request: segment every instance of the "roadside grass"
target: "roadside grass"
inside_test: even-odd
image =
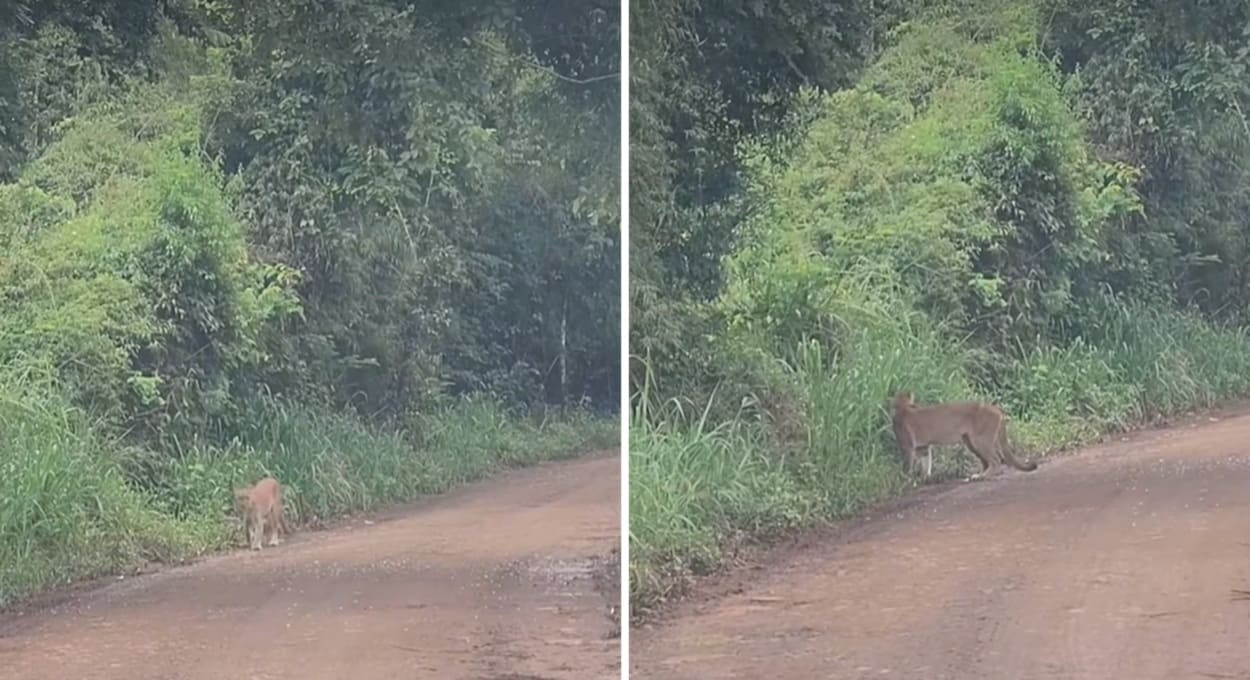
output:
[[[919,327],[882,323],[851,335],[837,354],[811,342],[803,343],[784,363],[797,400],[786,407],[798,412],[802,435],[797,443],[781,443],[767,424],[777,419],[745,412],[724,422],[708,422],[709,403],[696,410],[676,400],[657,401],[649,369],[644,369],[644,389],[634,395],[630,455],[630,595],[634,618],[641,619],[680,595],[699,577],[724,567],[735,545],[757,542],[853,514],[908,487],[888,424],[887,397],[898,389],[912,389],[923,402],[972,397],[979,368],[975,355]],[[1245,329],[1215,325],[1193,314],[1153,310],[1139,305],[1107,303],[1089,311],[1096,335],[1056,346],[1033,348],[1008,361],[998,394],[986,388],[979,394],[1002,404],[1012,418],[1012,441],[1030,456],[1069,448],[1167,416],[1250,395],[1250,336]],[[935,472],[947,476],[975,470],[975,461],[942,448],[935,456]]]
[[[177,526],[149,505],[141,492],[129,487],[114,460],[117,449],[99,436],[91,421],[64,401],[52,396],[32,396],[27,390],[0,390],[0,604],[48,587],[124,570],[150,560],[173,560],[195,551],[196,544],[211,539],[193,526]]]
[[[50,588],[105,575],[125,573],[152,563],[174,563],[234,544],[240,534],[230,511],[232,489],[272,473],[287,486],[292,518],[313,525],[347,513],[367,511],[441,492],[505,469],[575,456],[588,451],[619,446],[619,421],[572,410],[549,413],[546,417],[511,414],[491,399],[464,400],[412,419],[400,433],[381,431],[351,417],[273,402],[256,405],[245,437],[225,447],[193,442],[170,454],[131,447],[102,434],[105,429],[49,390],[10,381],[0,385],[0,607]]]

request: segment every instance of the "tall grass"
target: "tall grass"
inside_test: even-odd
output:
[[[274,402],[257,403],[245,435],[226,447],[191,442],[175,452],[153,452],[103,437],[103,429],[45,387],[37,388],[0,383],[0,604],[70,581],[130,570],[146,563],[178,561],[231,544],[239,535],[230,513],[231,489],[272,473],[288,487],[293,518],[314,524],[345,513],[364,511],[441,492],[505,468],[572,456],[583,451],[619,445],[618,422],[577,411],[551,412],[547,417],[512,414],[488,398],[465,400],[416,418],[398,431],[384,431],[347,416]]]
[[[112,445],[99,437],[91,421],[65,401],[52,395],[38,395],[24,385],[0,391],[0,604],[17,595],[31,592],[48,586],[103,574],[150,560],[169,559],[194,549],[195,533],[180,531],[145,503],[142,495],[127,485],[110,458]]]
[[[654,604],[681,587],[687,577],[708,572],[722,562],[722,551],[738,536],[761,535],[794,527],[815,510],[818,496],[805,490],[789,472],[783,458],[772,455],[761,430],[740,419],[709,427],[706,410],[689,414],[678,400],[656,405],[646,389],[637,401],[631,428],[629,516],[630,520],[630,583],[635,603]]]
[[[792,399],[762,414],[744,410],[737,417],[710,423],[708,403],[694,410],[675,399],[659,401],[650,369],[644,366],[643,388],[634,395],[630,459],[631,601],[640,615],[679,594],[694,578],[720,567],[734,546],[858,512],[867,504],[903,490],[908,485],[888,423],[887,396],[900,389],[914,390],[922,401],[942,401],[978,395],[1001,402],[1012,417],[1013,441],[1035,454],[1087,442],[1107,432],[1250,393],[1250,336],[1245,329],[1215,325],[1195,315],[1109,302],[1089,308],[1091,334],[1061,346],[1040,345],[1006,358],[997,391],[975,383],[986,372],[980,355],[944,338],[942,333],[902,314],[859,319],[859,328],[840,334],[842,344],[835,350],[815,341],[803,341],[781,362]],[[958,457],[936,453],[935,469],[965,472],[977,466],[970,456]],[[778,420],[797,419],[801,435],[796,443],[778,437]]]
[[[619,445],[619,427],[615,420],[594,418],[580,411],[555,412],[549,417],[510,414],[498,403],[483,397],[460,400],[435,412],[412,417],[402,431],[388,432],[369,427],[352,417],[274,403],[258,409],[246,438],[251,449],[238,457],[255,467],[247,477],[254,479],[262,467],[291,487],[292,504],[298,516],[315,521],[349,512],[368,510],[387,504],[438,493],[484,477],[499,469],[567,457],[591,449]]]

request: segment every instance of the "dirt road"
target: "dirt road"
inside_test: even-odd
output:
[[[592,584],[591,562],[620,544],[619,456],[600,456],[519,471],[456,491],[413,508],[327,531],[295,534],[287,544],[257,553],[241,551],[180,568],[118,582],[77,595],[51,609],[0,618],[0,678],[7,680],[185,680],[235,678],[254,680],[487,679],[512,680],[617,678],[620,674],[619,639],[611,638],[605,598]]]
[[[870,518],[778,551],[755,569],[735,574],[716,584],[722,595],[695,597],[652,628],[632,630],[631,678],[649,680],[742,678],[971,680],[1250,679],[1250,601],[1240,600],[1234,590],[1250,590],[1250,415],[1210,421],[1206,417],[1170,430],[1139,433],[1125,441],[1049,461],[1032,473],[1011,472],[999,478],[923,491]]]

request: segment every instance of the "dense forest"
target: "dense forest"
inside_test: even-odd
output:
[[[896,390],[913,390],[921,402],[984,397],[1000,403],[1012,419],[1017,446],[1036,454],[1072,446],[1112,431],[1250,392],[1250,87],[1250,3],[1230,0],[1184,3],[1161,0],[971,0],[788,2],[770,8],[736,0],[644,0],[631,4],[631,555],[631,592],[636,614],[678,595],[691,577],[717,568],[737,545],[847,514],[908,486],[888,423],[887,399]],[[944,475],[974,463],[938,454]]]
[[[231,489],[271,472],[287,485],[292,514],[305,523],[445,489],[498,468],[608,445],[617,440],[619,391],[619,226],[620,8],[618,3],[513,1],[408,3],[389,0],[103,0],[19,0],[0,3],[0,604],[57,583],[185,557],[227,544],[236,537],[228,516]]]

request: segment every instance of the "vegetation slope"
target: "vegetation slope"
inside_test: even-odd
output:
[[[923,3],[799,2],[766,17],[751,12],[750,2],[634,4],[631,212],[631,594],[636,614],[679,595],[692,578],[718,568],[734,546],[849,514],[908,485],[888,425],[887,397],[896,390],[912,389],[921,401],[989,397],[1013,417],[1015,440],[1036,454],[1084,442],[1102,433],[1250,392],[1250,338],[1246,331],[1250,102],[1250,10],[1244,3],[1078,2],[1067,0],[932,0]],[[945,475],[957,472],[961,461],[938,456]]]

